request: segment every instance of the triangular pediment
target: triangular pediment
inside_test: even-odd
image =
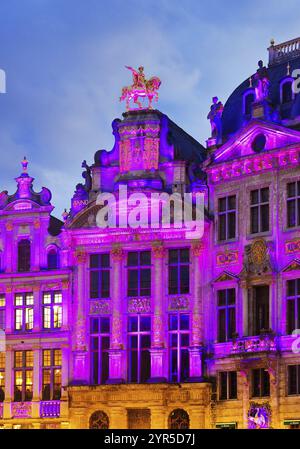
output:
[[[220,282],[231,281],[237,281],[239,279],[238,276],[235,275],[227,271],[223,271],[214,281],[214,283]]]
[[[293,259],[287,266],[286,265],[282,271],[283,272],[288,272],[296,270],[300,270],[300,260],[298,259]]]
[[[214,162],[224,162],[243,157],[262,153],[294,144],[300,143],[300,132],[295,130],[290,129],[274,123],[267,122],[260,120],[251,120],[245,127],[240,130],[223,145],[214,152],[213,158]]]

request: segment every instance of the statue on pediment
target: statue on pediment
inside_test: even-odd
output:
[[[133,82],[132,86],[126,86],[122,88],[122,93],[120,99],[120,101],[126,100],[126,111],[134,109],[130,107],[130,101],[133,100],[134,105],[138,107],[136,109],[152,109],[152,104],[153,100],[158,101],[158,90],[161,84],[161,80],[156,76],[154,76],[147,80],[144,73],[144,67],[140,66],[137,70],[125,65],[125,67],[132,72]],[[147,97],[149,102],[147,108],[143,107],[142,103],[139,101],[139,97],[145,98]]]

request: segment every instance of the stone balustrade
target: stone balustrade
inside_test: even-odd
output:
[[[267,351],[273,352],[278,350],[278,342],[276,338],[273,334],[264,334],[264,335],[252,337],[246,337],[238,338],[233,341],[231,352],[237,354],[244,353],[248,353],[263,352]]]

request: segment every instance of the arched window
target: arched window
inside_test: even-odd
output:
[[[47,256],[47,266],[49,270],[57,269],[59,266],[59,258],[58,251],[54,248],[53,248],[49,250]]]
[[[108,429],[109,427],[109,419],[106,413],[102,411],[95,411],[90,417],[89,424],[89,428],[92,429]]]
[[[187,412],[185,410],[181,409],[175,409],[170,413],[168,423],[168,428],[171,429],[189,429],[190,423],[189,416]]]
[[[246,93],[244,97],[244,115],[249,116],[253,115],[252,114],[252,105],[255,99],[255,95],[253,91],[250,91]]]
[[[23,239],[19,241],[18,246],[18,272],[25,272],[30,271],[30,257],[31,253],[30,242],[28,239]]]
[[[281,94],[280,92],[281,99],[281,103],[284,104],[288,103],[292,101],[294,96],[293,97],[293,92],[292,88],[293,80],[289,78],[288,78],[281,83]]]

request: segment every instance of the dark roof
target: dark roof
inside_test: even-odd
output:
[[[287,59],[280,63],[275,65],[272,65],[267,68],[270,82],[270,92],[269,96],[272,107],[279,110],[281,119],[293,119],[300,115],[300,95],[296,94],[295,99],[290,103],[283,105],[280,102],[280,81],[287,77],[287,63],[290,67],[290,74],[292,74],[292,70],[300,68],[300,56],[290,60]],[[250,75],[249,77],[238,86],[229,97],[225,104],[222,117],[223,133],[223,140],[226,139],[233,134],[244,125],[246,119],[243,113],[243,94],[248,90],[250,85],[249,81]]]
[[[53,236],[58,236],[56,235],[60,234],[62,228],[64,224],[62,221],[51,215],[50,216],[50,221],[48,230],[49,234]]]

